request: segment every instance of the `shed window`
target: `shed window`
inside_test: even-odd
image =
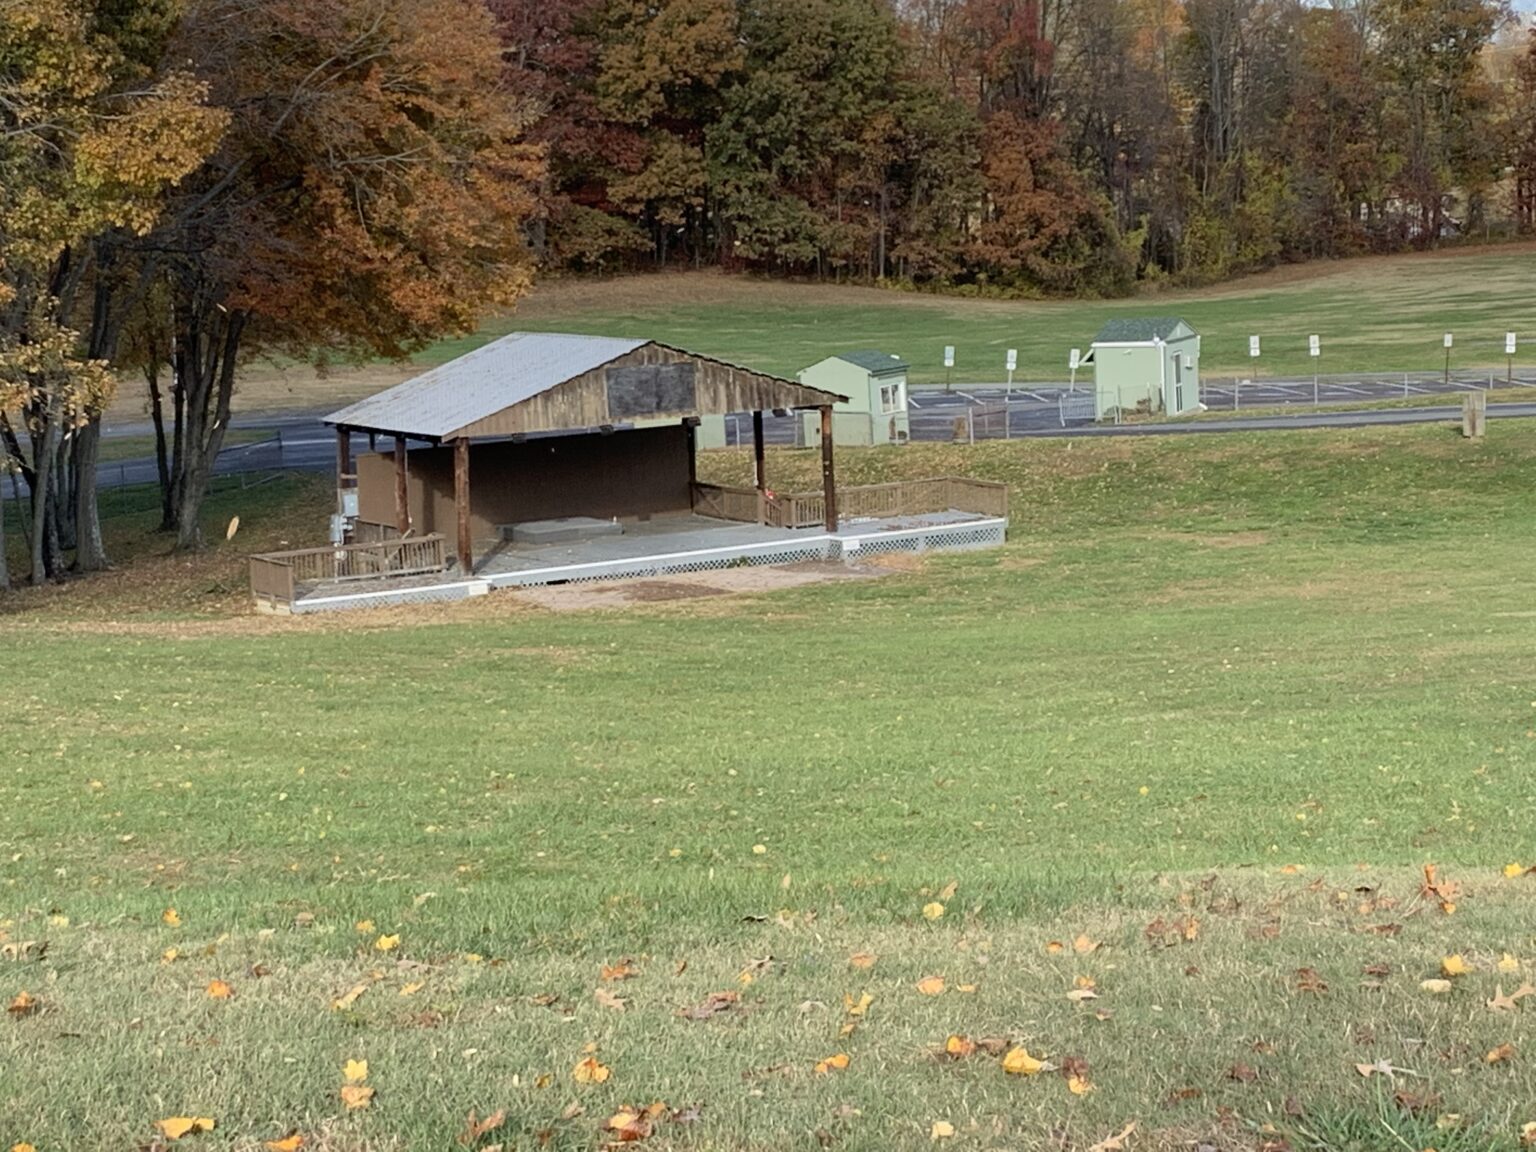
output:
[[[880,389],[881,407],[881,413],[890,413],[905,410],[904,383],[898,383],[882,385]]]

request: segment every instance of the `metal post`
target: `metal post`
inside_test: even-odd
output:
[[[1444,383],[1448,388],[1449,382],[1449,376],[1451,356],[1451,348],[1446,346],[1445,351]]]
[[[1319,375],[1315,370],[1314,375],[1314,407],[1317,407],[1319,403]]]
[[[1408,375],[1405,371],[1403,378],[1403,395],[1405,399],[1409,397],[1409,388]]]

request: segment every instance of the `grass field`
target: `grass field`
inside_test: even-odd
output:
[[[1505,876],[1506,864],[1536,862],[1536,615],[1529,603],[1536,427],[1503,420],[1475,445],[1441,427],[844,451],[838,469],[849,483],[958,470],[1014,486],[1012,542],[1000,551],[931,559],[911,572],[765,595],[552,616],[503,594],[465,605],[314,620],[240,616],[237,553],[294,534],[325,502],[318,479],[217,494],[210,519],[243,518],[236,544],[187,566],[162,556],[129,492],[111,520],[125,568],[111,580],[1,600],[9,693],[0,784],[0,995],[31,997],[0,1021],[0,1148],[24,1140],[40,1151],[150,1146],[159,1119],[208,1116],[217,1126],[176,1146],[249,1150],[297,1131],[309,1150],[452,1149],[470,1111],[506,1117],[469,1147],[592,1149],[620,1108],[665,1102],[643,1147],[682,1149],[1088,1149],[1134,1124],[1123,1149],[1511,1149],[1536,1115],[1536,999],[1486,1007],[1534,976],[1536,876]],[[814,454],[779,451],[768,467],[781,488],[810,480]],[[340,1096],[347,1060],[367,1060],[368,1106],[349,1110]],[[1440,994],[1420,988],[1455,954],[1470,968]],[[1009,1074],[1003,1055],[1019,1047],[1049,1063],[1038,1075]],[[725,991],[740,998],[705,1020],[678,1015]],[[705,470],[724,479],[745,472],[740,454],[715,455]],[[1423,891],[1425,863],[1460,890]],[[588,1058],[610,1071],[600,1083],[575,1077]]]
[[[752,367],[788,375],[835,352],[865,347],[889,348],[911,361],[914,382],[943,382],[942,347],[957,346],[956,382],[1002,381],[1006,348],[1019,349],[1019,380],[1065,380],[1069,348],[1086,349],[1104,320],[1117,316],[1175,314],[1186,317],[1203,335],[1203,370],[1209,375],[1311,374],[1306,337],[1318,333],[1323,340],[1322,372],[1441,369],[1443,332],[1455,332],[1454,367],[1502,369],[1504,332],[1522,333],[1521,366],[1536,363],[1536,245],[1522,245],[1301,265],[1195,292],[1150,293],[1130,300],[1030,302],[975,300],[830,285],[782,283],[708,273],[641,276],[605,281],[547,280],[510,316],[493,318],[473,337],[442,342],[421,354],[416,365],[337,366],[321,378],[304,365],[253,364],[243,372],[237,408],[248,413],[346,403],[512,330],[551,330],[653,338]],[[130,387],[116,406],[119,419],[138,418],[143,403]],[[1256,365],[1247,355],[1249,334],[1262,336],[1264,355]]]

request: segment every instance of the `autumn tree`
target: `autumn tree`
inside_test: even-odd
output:
[[[145,60],[156,55],[170,27],[170,14],[164,5],[91,4],[81,0],[0,0],[0,340],[0,440],[10,469],[18,471],[32,494],[28,529],[33,583],[60,576],[66,547],[77,547],[77,567],[88,571],[106,564],[97,523],[94,464],[100,417],[115,388],[105,365],[114,358],[122,320],[144,279],[127,249],[156,226],[166,191],[196,167],[223,128],[223,115],[205,106],[203,85],[177,67],[150,76]]]
[[[217,149],[179,189],[142,248],[158,258],[171,317],[169,348],[155,350],[174,365],[169,502],[180,548],[200,547],[199,511],[228,425],[241,363],[258,352],[318,358],[407,355],[444,334],[469,332],[487,309],[509,305],[526,292],[533,272],[524,230],[536,211],[535,192],[543,171],[537,149],[524,140],[535,110],[504,83],[500,45],[491,15],[478,0],[356,0],[318,5],[302,0],[191,0],[172,45],[171,59],[192,59],[215,107],[227,110],[231,122]]]

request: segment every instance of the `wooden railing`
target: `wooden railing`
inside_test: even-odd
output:
[[[978,515],[1006,517],[1008,512],[1008,490],[1005,484],[959,477],[943,477],[918,480],[838,488],[839,519],[904,516],[954,510]],[[825,523],[824,498],[822,492],[779,493],[765,499],[760,511],[756,489],[704,484],[696,484],[694,510],[703,515],[746,522],[761,522],[780,528],[807,528]]]
[[[254,555],[250,557],[250,581],[253,597],[260,603],[291,604],[300,585],[348,581],[388,576],[407,576],[440,572],[447,566],[445,540],[440,534],[427,536],[359,543]]]

